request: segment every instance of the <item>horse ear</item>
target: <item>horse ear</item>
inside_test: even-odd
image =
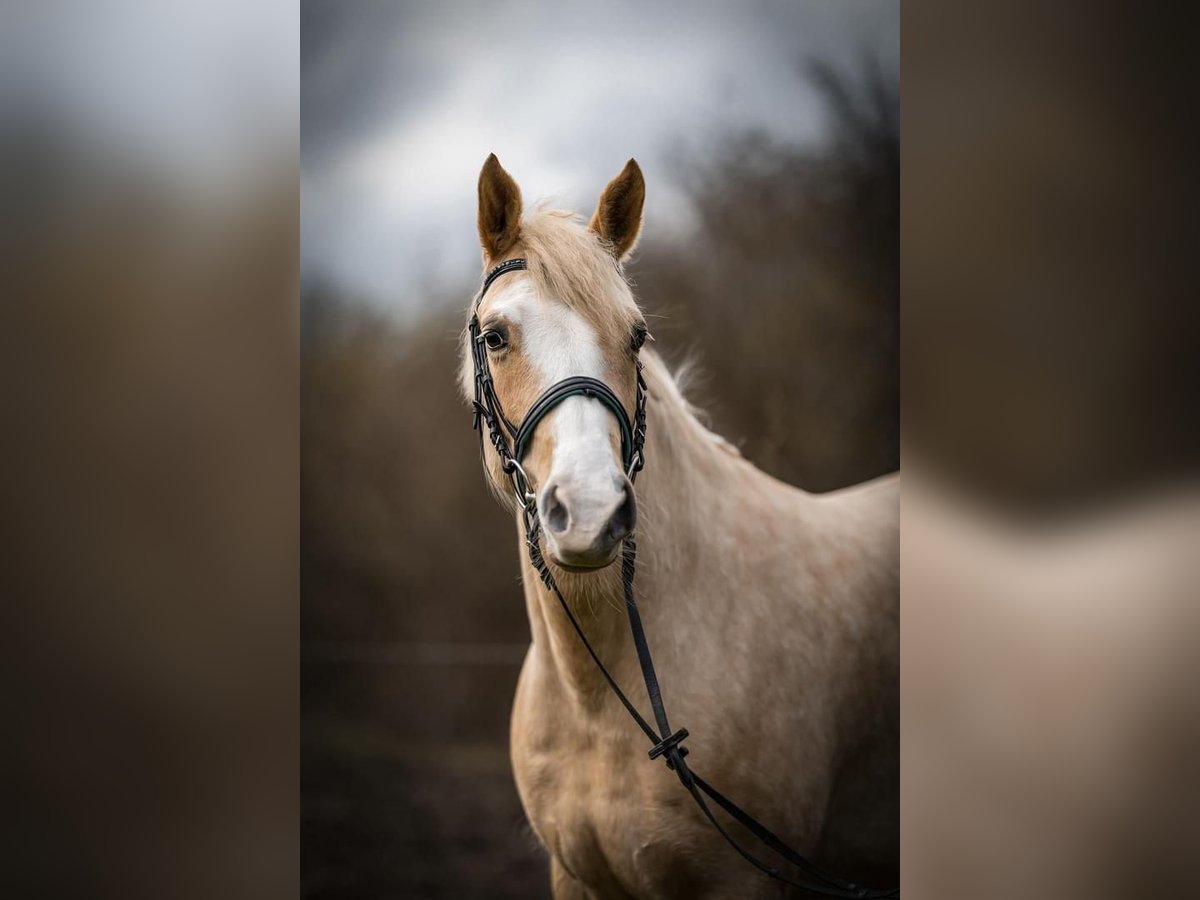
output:
[[[610,244],[618,260],[624,260],[634,248],[641,230],[642,212],[645,196],[645,185],[642,172],[635,159],[630,159],[620,174],[607,185],[600,198],[598,206],[589,223],[590,229]]]
[[[489,155],[482,168],[478,184],[478,227],[481,244],[487,258],[493,261],[508,251],[515,243],[519,235],[522,204],[520,190],[516,182],[503,168],[494,153]]]

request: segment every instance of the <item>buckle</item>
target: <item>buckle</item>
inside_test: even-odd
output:
[[[634,451],[633,457],[627,470],[626,474],[631,480],[637,472],[640,472],[644,466],[644,458],[640,449]]]
[[[686,728],[682,728],[657,743],[649,752],[649,758],[653,760],[667,754],[666,762],[669,769],[675,770],[672,757],[677,754],[679,759],[688,756],[688,748],[680,746],[681,742],[688,737],[689,733]]]

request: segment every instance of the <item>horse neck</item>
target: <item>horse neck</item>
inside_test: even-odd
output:
[[[664,581],[655,574],[703,546],[705,534],[703,511],[712,507],[708,499],[734,476],[737,458],[696,420],[662,361],[655,354],[645,354],[645,373],[648,386],[646,464],[636,483],[638,508],[636,597],[646,621],[661,620],[674,599],[667,590],[648,596],[639,587]],[[628,630],[620,562],[596,573],[576,574],[554,570],[555,581],[600,658],[623,684],[633,684],[638,676],[636,658]],[[523,560],[523,577],[535,651],[545,655],[558,681],[586,708],[597,706],[606,696],[608,687],[572,627],[556,596],[542,584],[527,558]]]

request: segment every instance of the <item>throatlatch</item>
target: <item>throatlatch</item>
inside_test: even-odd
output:
[[[554,594],[579,639],[618,700],[652,744],[649,759],[663,759],[719,834],[750,864],[779,882],[819,895],[850,900],[885,900],[899,897],[899,889],[874,891],[824,872],[696,774],[684,761],[689,751],[682,743],[688,736],[687,728],[671,729],[633,589],[636,566],[636,543],[632,533],[623,540],[622,577],[627,618],[655,723],[651,725],[628,698],[599,657],[557,585],[540,549],[540,524],[536,500],[521,462],[537,426],[554,407],[571,396],[584,396],[603,403],[618,421],[622,442],[622,455],[628,477],[632,482],[643,467],[646,430],[646,388],[640,360],[636,362],[636,404],[632,422],[618,396],[603,382],[587,376],[575,376],[555,383],[538,398],[517,427],[506,417],[496,394],[477,313],[480,302],[493,282],[504,274],[529,268],[525,259],[509,259],[488,271],[476,300],[468,328],[474,369],[473,427],[480,432],[481,453],[484,423],[521,510],[530,561],[546,588]],[[772,851],[814,880],[808,881],[790,877],[748,852],[717,819],[704,797],[710,799]]]

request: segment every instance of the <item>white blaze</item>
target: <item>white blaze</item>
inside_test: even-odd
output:
[[[554,439],[553,459],[545,484],[555,483],[570,493],[572,518],[586,519],[590,509],[609,511],[621,490],[622,467],[609,437],[613,414],[600,401],[576,395],[563,401],[537,427],[551,429]],[[523,279],[509,286],[492,304],[492,308],[519,326],[520,350],[539,376],[539,393],[557,382],[573,376],[587,376],[605,381],[604,364],[599,342],[592,326],[579,314],[562,303],[538,298],[527,280]]]

